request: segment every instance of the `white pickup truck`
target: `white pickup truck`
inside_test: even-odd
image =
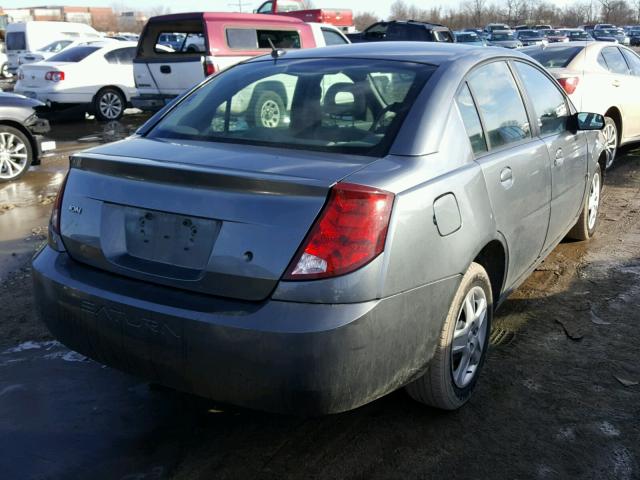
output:
[[[132,106],[149,111],[156,111],[184,92],[210,75],[249,58],[269,53],[272,47],[283,49],[311,48],[351,43],[338,28],[328,24],[311,24],[292,17],[273,15],[200,12],[159,16],[151,18],[145,27],[139,41],[137,54],[134,60],[134,75],[138,94],[132,98]]]

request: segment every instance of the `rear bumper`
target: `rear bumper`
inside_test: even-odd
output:
[[[31,89],[25,86],[18,86],[14,90],[15,93],[42,101],[42,102],[52,106],[56,104],[90,104],[93,99],[93,94],[80,92],[74,93],[66,93],[54,91],[49,91],[35,88]]]
[[[227,403],[268,411],[309,415],[333,413],[358,407],[402,386],[421,374],[433,353],[443,320],[460,278],[454,277],[385,299],[362,303],[333,305],[300,303],[269,300],[259,303],[228,300],[155,286],[91,269],[46,246],[33,261],[35,295],[39,314],[54,335],[69,347],[100,362],[169,386]]]
[[[131,98],[131,103],[133,107],[145,111],[149,111],[153,112],[159,110],[172,101],[177,97],[174,95],[150,94],[142,94]]]

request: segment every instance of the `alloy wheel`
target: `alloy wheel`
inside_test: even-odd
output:
[[[601,188],[600,187],[600,176],[598,172],[596,172],[593,177],[590,187],[590,191],[588,201],[588,227],[590,231],[594,228],[597,219],[598,209],[599,209],[600,195]]]
[[[606,161],[606,167],[604,168],[609,168],[613,163],[616,154],[617,148],[617,133],[615,125],[612,123],[606,123],[603,130],[603,134],[605,138],[605,150],[607,158]]]
[[[481,287],[475,286],[468,292],[460,309],[454,331],[451,349],[451,372],[455,385],[459,388],[463,388],[470,384],[477,372],[482,358],[487,332],[487,296]]]
[[[0,132],[0,178],[5,179],[11,179],[16,177],[22,173],[28,164],[28,151],[26,146],[22,140],[12,133],[6,132]]]
[[[101,113],[103,117],[109,120],[113,120],[119,118],[123,108],[123,104],[120,96],[113,92],[105,92],[100,98],[99,104],[99,108]]]

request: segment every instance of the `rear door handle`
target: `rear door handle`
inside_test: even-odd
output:
[[[554,166],[558,166],[556,167],[562,166],[564,159],[563,152],[561,148],[558,148],[556,152],[554,162]]]
[[[620,87],[620,81],[618,80],[613,80],[612,82],[612,86],[616,87]]]
[[[500,181],[502,185],[506,188],[510,188],[513,183],[513,175],[512,170],[510,167],[506,167],[500,171]]]
[[[160,72],[164,74],[170,74],[171,72],[171,67],[168,65],[161,65],[160,68]]]

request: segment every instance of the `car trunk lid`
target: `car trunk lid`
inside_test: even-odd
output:
[[[136,138],[91,150],[73,157],[62,207],[61,232],[64,244],[74,259],[111,272],[151,282],[203,293],[253,301],[264,300],[272,292],[325,203],[329,189],[333,184],[374,160],[373,158],[298,151],[279,151],[274,149],[198,142],[173,142]]]

